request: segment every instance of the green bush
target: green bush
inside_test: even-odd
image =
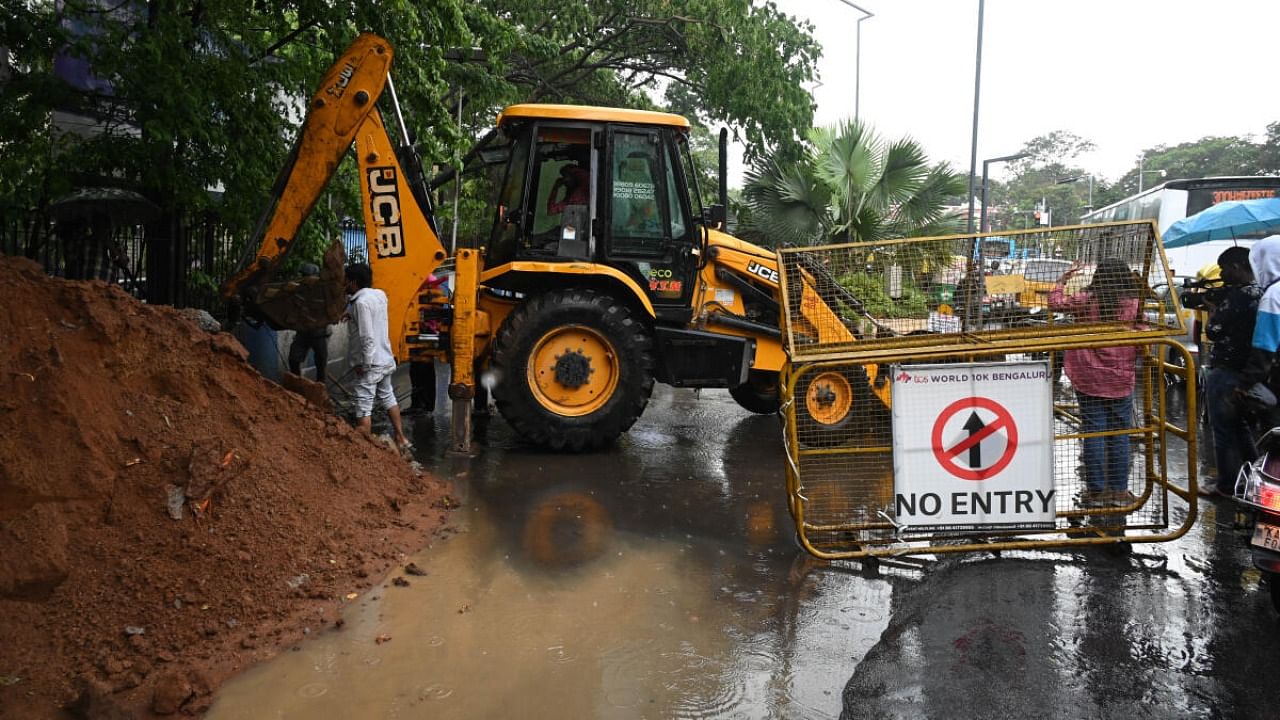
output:
[[[903,278],[902,295],[899,299],[890,298],[884,289],[885,281],[883,275],[870,272],[855,272],[840,276],[837,282],[862,302],[867,312],[876,318],[922,317],[929,307],[927,295],[906,277]],[[842,315],[849,319],[858,317],[851,309],[842,307]]]

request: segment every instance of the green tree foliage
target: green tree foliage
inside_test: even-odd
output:
[[[1246,137],[1223,137],[1209,136],[1193,142],[1182,143],[1171,147],[1160,145],[1144,150],[1140,169],[1147,172],[1142,183],[1144,188],[1149,188],[1167,180],[1219,176],[1237,176],[1266,174],[1263,149]],[[1120,198],[1138,192],[1139,165],[1136,161],[1134,166],[1114,183]]]
[[[910,317],[920,317],[929,311],[929,299],[925,292],[908,278],[904,281],[901,297],[891,298],[885,288],[885,281],[880,267],[877,272],[860,271],[846,274],[837,279],[840,286],[846,289],[862,303],[862,309],[871,316],[879,318]],[[841,314],[850,319],[856,319],[859,314],[855,309],[849,308],[841,302]]]
[[[856,120],[809,132],[809,145],[797,161],[758,160],[747,173],[743,196],[749,211],[739,220],[745,238],[767,245],[857,242],[870,243],[898,238],[954,234],[962,230],[959,217],[946,211],[947,198],[964,192],[967,180],[944,164],[930,164],[922,146],[908,138],[887,142],[868,126]],[[927,282],[929,269],[946,266],[951,260],[952,243],[941,241],[935,243],[882,246],[866,244],[840,251],[839,266],[852,269],[837,280],[854,293],[873,315],[892,316],[922,312],[926,302],[919,286]],[[891,301],[884,289],[884,273],[891,264],[904,268],[902,297]],[[843,309],[851,317],[853,308]]]
[[[1167,180],[1186,178],[1280,174],[1280,121],[1268,125],[1261,143],[1247,137],[1213,136],[1172,146],[1159,145],[1145,150],[1130,169],[1113,182],[1077,163],[1076,157],[1095,148],[1091,142],[1066,131],[1057,131],[1029,140],[1022,149],[1032,155],[1011,165],[1012,175],[1004,182],[990,182],[991,225],[993,229],[1031,227],[1034,223],[1032,212],[1044,206],[1051,210],[1053,225],[1064,225],[1076,223],[1090,207],[1090,179],[1092,175],[1092,209],[1100,208],[1138,192],[1138,174],[1140,169],[1146,172],[1143,187],[1150,188]]]
[[[1265,136],[1259,151],[1258,164],[1262,173],[1270,175],[1280,175],[1280,122],[1273,122],[1267,126]]]
[[[749,157],[758,157],[777,148],[795,144],[812,121],[812,99],[803,86],[814,78],[819,48],[811,36],[812,28],[781,13],[772,3],[757,4],[747,0],[597,0],[588,4],[577,0],[485,0],[478,5],[505,24],[497,51],[503,55],[501,79],[514,87],[503,99],[649,107],[652,95],[660,92],[665,106],[706,124],[723,123],[732,126],[746,145]]]
[[[944,164],[930,165],[922,146],[908,138],[892,141],[882,140],[868,125],[852,120],[830,129],[815,129],[809,133],[809,145],[799,160],[759,160],[748,170],[743,195],[750,212],[743,222],[748,228],[778,243],[802,245],[831,242],[874,241],[902,237],[948,234],[959,230],[959,220],[944,213],[945,197],[964,192],[964,179]]]
[[[0,44],[10,49],[13,67],[0,113],[0,141],[6,164],[0,203],[25,208],[39,207],[75,187],[115,185],[137,190],[161,208],[169,220],[213,211],[231,227],[247,228],[261,210],[300,119],[302,99],[310,96],[324,70],[362,27],[385,31],[398,47],[406,99],[433,109],[444,87],[442,45],[459,43],[471,37],[462,20],[462,0],[392,1],[373,6],[360,3],[313,3],[249,4],[226,1],[192,3],[158,0],[142,3],[110,3],[82,0],[60,4],[60,15],[51,2],[30,2],[4,24]],[[84,63],[90,82],[74,88],[56,73],[55,60]],[[320,203],[318,210],[332,228],[329,203]],[[67,132],[78,125],[85,133]]]
[[[1048,210],[1053,226],[1076,224],[1087,209],[1089,197],[1090,172],[1075,163],[1078,156],[1094,149],[1093,143],[1071,132],[1059,130],[1031,139],[1020,150],[1029,156],[1012,162],[1008,179],[1004,182],[989,181],[988,204],[988,223],[991,230],[1018,229],[1035,226],[1034,212]],[[1099,206],[1098,199],[1104,190],[1102,178],[1094,176],[1092,189],[1095,207]]]
[[[26,0],[0,21],[0,47],[8,48],[12,69],[0,74],[5,102],[0,104],[0,205],[36,211],[75,187],[115,184],[140,191],[173,218],[213,212],[227,225],[247,230],[261,210],[301,119],[301,105],[335,57],[362,29],[387,36],[397,51],[393,73],[409,127],[427,163],[454,164],[504,104],[523,101],[571,102],[649,107],[664,101],[679,104],[699,121],[731,124],[756,156],[792,142],[809,126],[813,105],[803,85],[813,78],[818,49],[809,32],[769,4],[757,5],[747,0],[499,0],[385,0],[380,3],[289,1],[281,3],[165,0],[113,3],[102,0]],[[332,230],[336,217],[359,215],[354,183],[337,181],[317,207],[316,236]],[[73,88],[54,72],[58,57],[78,59],[92,67],[93,87]],[[90,132],[70,135],[54,113],[73,113]],[[480,183],[467,183],[462,206],[480,207]],[[480,62],[459,62],[451,48],[481,48]],[[349,179],[352,169],[344,165],[339,180]]]

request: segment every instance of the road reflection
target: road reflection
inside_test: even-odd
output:
[[[454,482],[460,533],[409,559],[428,574],[406,578],[409,587],[384,586],[348,609],[345,626],[249,672],[223,690],[210,718],[335,716],[465,718],[507,716],[517,709],[520,717],[836,717],[841,686],[851,663],[874,644],[888,621],[888,582],[853,572],[831,572],[798,550],[785,502],[780,420],[741,411],[724,392],[661,391],[657,392],[640,423],[616,446],[590,455],[553,454],[524,446],[499,418],[478,429],[479,454],[469,459],[446,456],[447,422],[443,412],[416,422],[411,431],[423,461]]]
[[[456,533],[407,559],[428,573],[366,593],[346,611],[346,625],[248,672],[224,688],[209,717],[548,718],[724,717],[819,718],[1088,717],[1268,717],[1267,683],[1254,681],[1280,649],[1267,596],[1250,569],[1229,509],[1208,505],[1195,529],[1175,542],[1129,550],[982,554],[885,562],[875,567],[817,562],[797,548],[785,501],[780,421],[740,411],[726,393],[659,389],[641,421],[614,448],[588,455],[549,454],[522,445],[499,418],[480,429],[476,458],[448,457],[445,412],[416,422],[411,431],[424,463],[454,483]]]

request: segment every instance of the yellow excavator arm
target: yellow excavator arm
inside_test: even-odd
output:
[[[344,252],[338,242],[326,254],[319,278],[277,282],[275,276],[293,246],[299,228],[334,175],[341,160],[354,143],[359,160],[361,196],[368,243],[367,257],[374,272],[375,286],[387,293],[391,342],[398,360],[408,360],[407,338],[418,333],[417,300],[422,284],[447,256],[423,206],[427,199],[416,195],[375,104],[385,89],[391,86],[389,73],[394,51],[385,39],[367,32],[358,37],[328,71],[312,97],[297,142],[273,189],[271,204],[261,218],[249,251],[222,289],[224,299],[246,305],[246,311],[280,328],[297,329],[338,322],[346,302],[343,279]]]
[[[420,293],[431,274],[447,257],[424,207],[426,190],[421,190],[422,200],[414,193],[411,180],[398,158],[379,112],[373,112],[362,123],[355,140],[358,158],[364,223],[368,240],[367,256],[373,272],[374,285],[387,294],[390,341],[397,361],[409,360],[408,339],[419,334],[418,306]]]

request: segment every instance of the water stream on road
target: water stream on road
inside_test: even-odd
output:
[[[658,390],[643,418],[616,447],[598,454],[564,456],[521,447],[500,419],[492,421],[481,456],[468,461],[441,457],[448,431],[442,414],[414,429],[415,441],[433,471],[452,479],[462,506],[452,516],[460,531],[407,559],[427,575],[404,575],[408,587],[385,582],[352,604],[342,629],[327,632],[228,683],[221,691],[210,720],[238,718],[725,717],[836,717],[849,669],[877,642],[888,621],[890,583],[849,572],[822,572],[792,541],[794,530],[786,510],[779,420],[741,411],[724,392]]]

